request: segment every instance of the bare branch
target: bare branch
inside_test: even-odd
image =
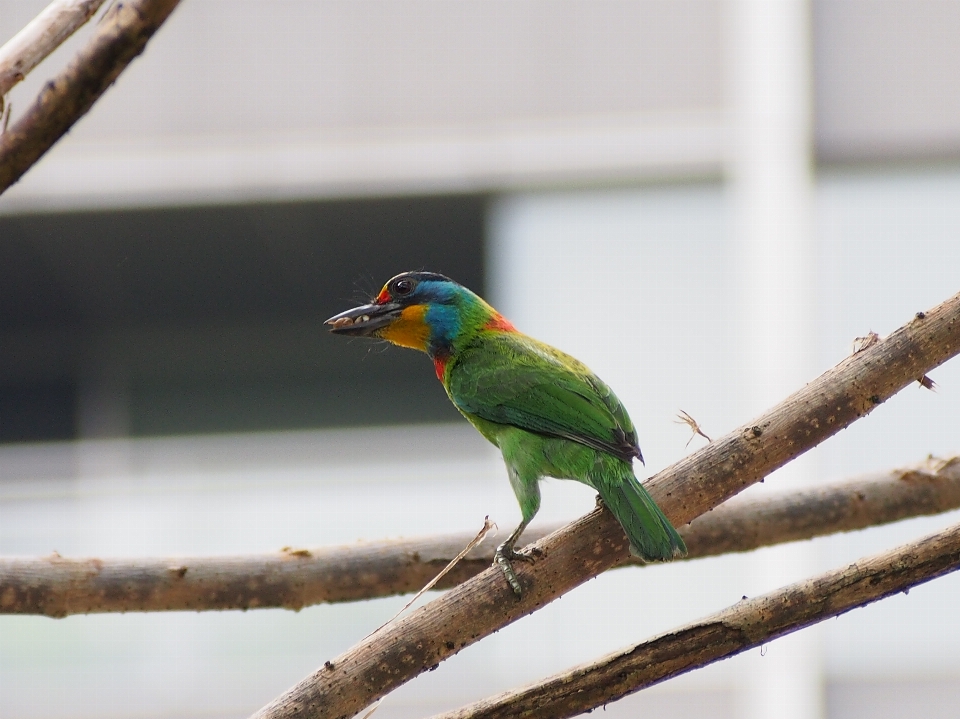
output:
[[[0,48],[0,98],[4,95],[77,30],[87,22],[99,8],[105,0],[54,0],[38,15],[18,33]]]
[[[516,691],[510,691],[449,713],[439,715],[433,719],[514,719],[521,717],[552,719],[574,716],[657,683],[745,651],[802,628],[909,589],[960,568],[960,524],[945,531],[824,574],[736,604],[716,614],[643,643],[614,652],[593,663],[585,664]]]
[[[131,0],[117,3],[107,12],[94,35],[64,71],[46,84],[34,103],[19,120],[0,137],[0,194],[16,182],[79,118],[83,116],[133,59],[143,51],[149,39],[175,8],[180,0]]]
[[[349,717],[402,684],[479,639],[532,612],[594,576],[628,559],[628,541],[610,513],[599,509],[536,544],[541,555],[533,566],[520,566],[518,573],[525,594],[518,601],[498,570],[486,570],[330,661],[257,713],[257,717]],[[840,363],[759,418],[713,442],[646,482],[649,492],[675,524],[684,524],[714,507],[872,411],[889,397],[960,351],[960,293],[876,343]]]
[[[915,466],[870,475],[854,480],[757,500],[728,502],[697,518],[681,532],[688,545],[697,547],[697,557],[715,556],[733,552],[743,552],[767,546],[881,525],[917,516],[936,514],[960,507],[960,456],[946,459],[931,458]]]
[[[297,610],[316,603],[353,601],[412,592],[426,584],[471,539],[467,534],[295,551],[256,556],[135,559],[0,558],[0,614],[40,614],[56,618],[79,613],[189,610],[193,611],[277,607]],[[931,459],[915,466],[809,490],[745,502],[733,500],[702,516],[680,530],[692,559],[832,534],[960,508],[960,456],[945,460]],[[436,586],[449,589],[486,569],[492,561],[493,546],[480,545],[459,562]],[[526,541],[536,541],[561,527],[537,527],[524,534]]]

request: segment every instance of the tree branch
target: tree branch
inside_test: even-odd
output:
[[[94,35],[64,71],[46,84],[34,103],[17,123],[0,136],[0,194],[17,181],[79,118],[83,116],[133,59],[143,51],[147,42],[178,4],[179,0],[131,0],[127,2],[118,2],[105,14]]]
[[[541,554],[534,565],[517,567],[524,594],[518,601],[498,570],[489,569],[369,637],[312,674],[255,714],[259,717],[349,717],[382,696],[470,644],[537,609],[594,576],[628,559],[628,544],[620,527],[608,512],[598,510],[536,544]],[[645,485],[667,515],[677,526],[691,521],[862,417],[893,395],[960,351],[960,293],[926,313],[921,314],[883,340],[846,359],[759,418],[717,440],[650,479]]]
[[[0,47],[0,104],[3,96],[61,44],[65,40],[88,21],[104,2],[104,0],[54,0],[17,34]]]
[[[942,513],[960,507],[960,455],[945,459],[930,458],[920,464],[867,476],[854,480],[780,495],[776,497],[746,501],[732,500],[699,517],[683,529],[684,539],[698,547],[697,558],[753,550],[757,548],[882,525],[912,517]]]
[[[945,531],[824,574],[736,604],[716,614],[643,643],[614,652],[593,663],[585,664],[531,685],[437,716],[433,719],[514,719],[521,717],[552,719],[574,716],[670,678],[735,655],[805,627],[908,589],[960,568],[960,524]]]
[[[0,614],[39,614],[54,617],[83,613],[149,611],[248,609],[266,607],[297,609],[316,603],[353,601],[416,591],[427,584],[471,539],[467,534],[241,557],[129,559],[0,558]],[[855,480],[748,502],[728,502],[680,529],[689,550],[688,559],[752,550],[759,547],[857,529],[960,508],[960,456],[943,460],[928,460],[916,466],[882,473]],[[493,543],[477,547],[435,586],[450,588],[486,569],[492,561]],[[536,541],[559,528],[551,527],[524,534],[527,541]]]

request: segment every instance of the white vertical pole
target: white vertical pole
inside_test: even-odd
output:
[[[731,9],[730,57],[732,150],[728,170],[737,266],[736,284],[739,295],[741,392],[745,421],[799,387],[810,377],[813,338],[808,326],[813,296],[808,286],[806,269],[810,261],[811,119],[809,6],[807,0],[732,0]],[[821,654],[817,631],[805,630],[748,655],[736,682],[737,718],[815,719],[823,715]],[[814,570],[815,558],[807,545],[763,551],[749,560],[744,585],[756,593],[793,581]],[[770,491],[795,487],[810,476],[808,463],[788,465],[768,486]]]

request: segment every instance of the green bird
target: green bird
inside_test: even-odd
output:
[[[509,560],[532,560],[514,550],[515,543],[541,506],[539,480],[544,477],[576,480],[593,488],[623,527],[633,553],[646,561],[668,560],[687,553],[682,538],[638,481],[632,467],[633,458],[643,460],[632,421],[613,391],[577,359],[522,333],[478,295],[445,276],[428,272],[407,272],[391,278],[371,303],[343,312],[325,321],[336,334],[377,338],[427,353],[433,360],[436,373],[452,403],[483,436],[501,449],[511,485],[521,508],[522,522],[496,552],[495,561],[518,597],[523,591]]]

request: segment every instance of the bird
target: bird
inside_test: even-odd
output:
[[[511,561],[533,561],[533,556],[516,551],[516,543],[541,506],[540,479],[547,477],[574,480],[592,487],[621,525],[629,541],[631,553],[645,561],[666,561],[687,554],[682,538],[638,480],[633,470],[633,459],[643,461],[634,426],[626,410],[611,389],[578,359],[523,333],[476,293],[442,274],[412,270],[392,277],[370,303],[339,313],[324,322],[334,334],[378,339],[428,354],[446,394],[458,411],[489,441],[501,450],[511,486],[521,509],[522,522],[496,550],[495,560],[516,596],[522,598],[523,591]]]

